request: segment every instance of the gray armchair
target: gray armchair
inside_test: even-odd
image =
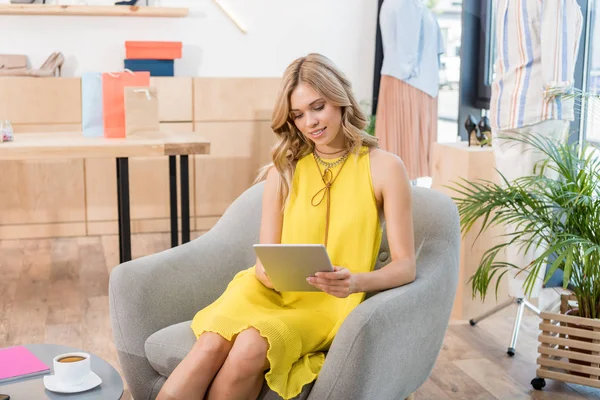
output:
[[[415,187],[413,191],[415,234],[415,243],[419,251],[417,259],[417,277],[414,283],[368,296],[345,320],[331,346],[320,374],[314,384],[306,385],[296,400],[340,400],[403,399],[418,389],[428,378],[439,354],[450,316],[458,279],[460,230],[457,210],[451,199],[436,191]],[[256,258],[251,244],[258,242],[263,182],[249,189],[236,199],[213,228],[197,239],[175,248],[124,263],[113,270],[110,277],[109,297],[112,328],[119,359],[129,389],[136,400],[155,398],[166,379],[191,348],[195,340],[189,324],[195,313],[216,299],[238,271],[253,265]],[[385,233],[376,268],[380,268],[391,260]],[[281,398],[264,384],[259,399],[272,400]]]

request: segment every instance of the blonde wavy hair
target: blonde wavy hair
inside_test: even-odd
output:
[[[334,64],[331,60],[320,54],[312,53],[294,60],[285,70],[273,113],[271,127],[279,139],[272,151],[272,162],[260,169],[256,182],[265,178],[270,168],[274,166],[280,174],[279,190],[284,206],[289,199],[294,169],[296,161],[309,154],[314,150],[314,144],[305,138],[295,125],[291,109],[290,97],[292,93],[301,82],[308,85],[331,105],[341,107],[341,130],[346,138],[346,147],[348,151],[358,154],[363,146],[369,148],[378,147],[378,140],[364,131],[369,121],[361,109],[353,93],[351,83],[345,75]]]

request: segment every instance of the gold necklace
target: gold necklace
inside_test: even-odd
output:
[[[326,170],[327,170],[331,169],[344,162],[349,155],[351,153],[348,151],[337,160],[333,162],[328,162],[323,159],[319,155],[316,151],[313,151],[314,156],[318,163],[324,166]]]
[[[329,227],[330,211],[330,190],[333,183],[339,175],[350,153],[349,151],[339,159],[332,163],[328,163],[319,157],[319,155],[314,152],[314,159],[324,185],[311,199],[311,203],[314,207],[320,205],[323,200],[326,199],[326,220],[325,229],[324,246],[327,248]],[[331,169],[341,163],[342,165],[336,175],[334,176]],[[322,172],[319,163],[323,164],[326,168]]]
[[[322,154],[329,155],[338,154],[347,150],[348,149],[342,149],[332,152],[326,152],[321,150],[317,151]],[[316,148],[313,149],[316,150]]]

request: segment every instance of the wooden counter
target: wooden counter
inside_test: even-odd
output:
[[[129,157],[168,156],[169,162],[169,189],[172,248],[179,244],[178,231],[178,193],[181,201],[181,220],[182,244],[190,240],[190,221],[189,156],[197,154],[210,154],[210,142],[201,135],[193,132],[184,132],[169,131],[165,132],[151,132],[119,139],[99,137],[84,137],[81,132],[60,132],[25,134],[16,134],[13,141],[0,144],[0,161],[22,161],[35,160],[103,158],[110,157],[116,160],[117,199],[120,254],[120,262],[131,261],[131,233],[129,173]],[[180,188],[177,187],[177,167],[176,158],[180,155]],[[71,188],[67,188],[57,195],[68,197]]]
[[[129,157],[131,200],[131,229],[133,233],[169,232],[170,228],[169,157],[164,157],[173,150],[155,142],[128,143],[126,149],[117,142],[93,150],[93,156],[82,158],[66,158],[58,156],[74,149],[60,148],[56,135],[66,132],[80,132],[82,128],[81,80],[77,77],[67,78],[0,77],[0,120],[9,119],[20,139],[13,144],[0,143],[0,149],[10,146],[16,147],[0,161],[0,183],[2,202],[0,209],[0,239],[16,239],[118,234],[117,190],[115,157],[124,149],[129,154],[159,154]],[[160,130],[201,136],[210,142],[210,154],[196,154],[189,157],[191,230],[205,232],[213,226],[233,200],[252,184],[259,167],[269,162],[271,145],[277,140],[271,128],[271,116],[280,82],[280,77],[243,78],[203,77],[150,77],[150,84],[157,88]],[[23,143],[29,141],[50,144],[43,159],[23,159]],[[75,143],[66,142],[65,146],[81,147],[92,143],[74,135]]]
[[[0,161],[15,160],[65,159],[76,158],[117,157],[162,156],[176,155],[208,154],[210,149],[210,143],[203,135],[193,132],[159,132],[120,139],[109,139],[102,137],[87,138],[83,136],[81,132],[42,132],[27,134],[15,134],[15,141],[0,143]]]

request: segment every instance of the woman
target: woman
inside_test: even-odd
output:
[[[396,156],[378,149],[376,139],[363,132],[368,122],[353,95],[349,80],[323,55],[311,54],[296,60],[286,69],[274,112],[272,128],[280,140],[273,152],[273,163],[265,167],[259,177],[265,177],[260,234],[260,243],[324,243],[335,267],[334,272],[320,273],[307,281],[322,291],[296,293],[275,291],[259,260],[254,266],[237,274],[219,299],[195,315],[191,327],[198,338],[191,351],[177,367],[161,389],[158,399],[256,399],[264,381],[284,399],[293,398],[301,392],[303,386],[316,378],[324,362],[324,351],[328,350],[340,326],[348,314],[364,299],[365,293],[384,290],[412,282],[416,276],[410,184],[402,161]],[[379,270],[373,271],[381,239],[380,212],[385,216],[392,262]]]

